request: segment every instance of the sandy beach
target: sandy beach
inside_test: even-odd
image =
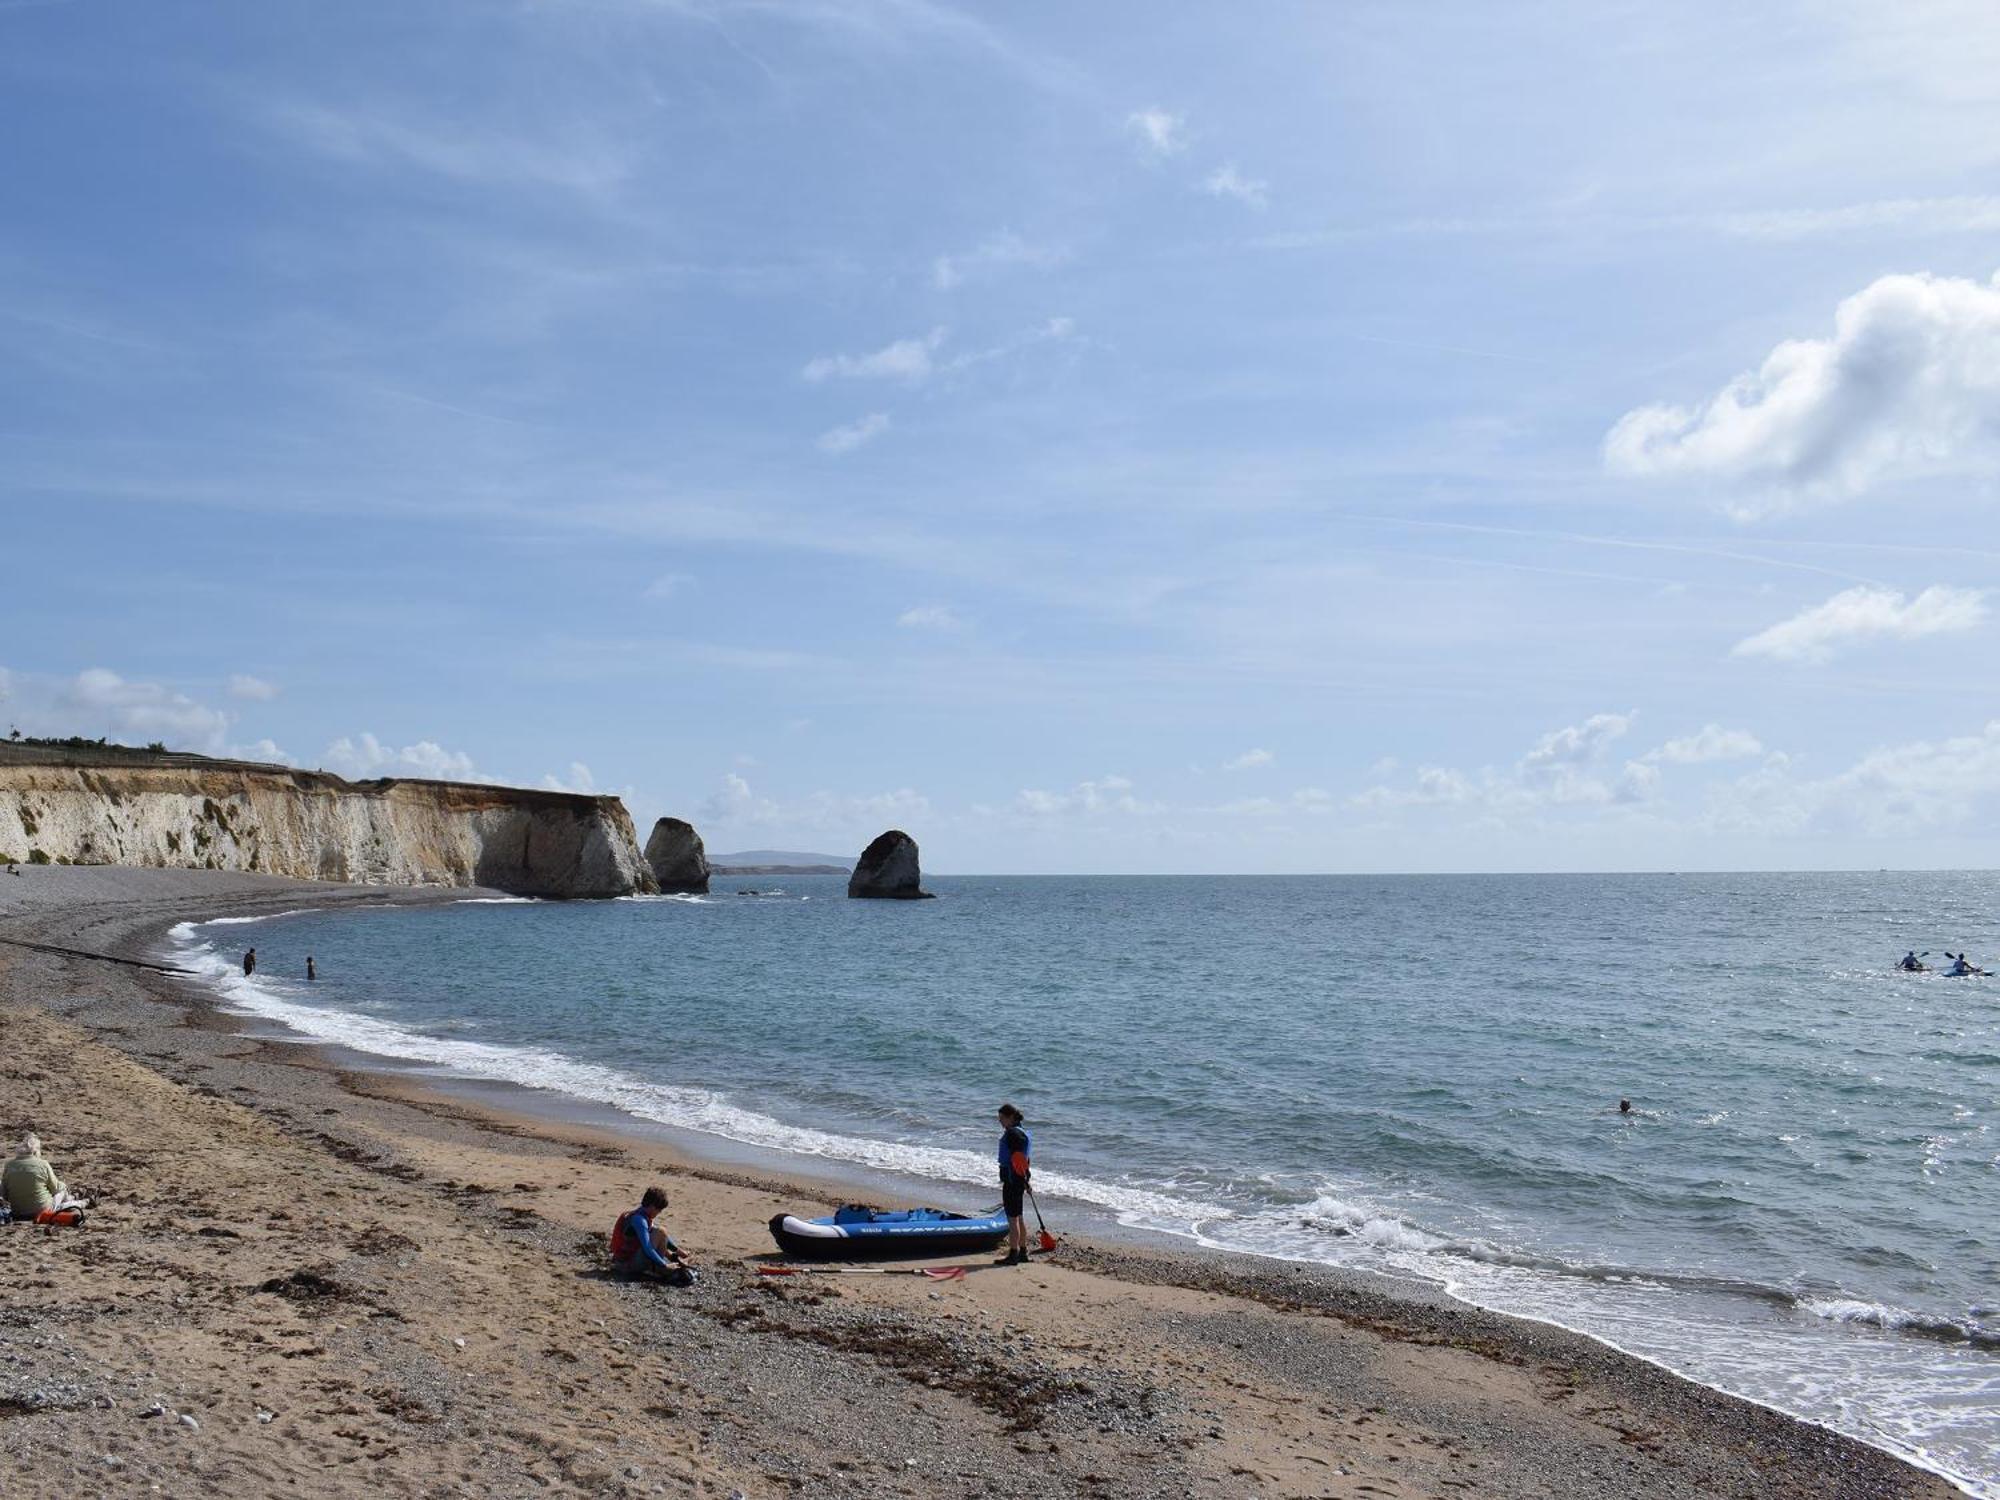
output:
[[[0,1229],[0,1461],[40,1493],[880,1495],[943,1496],[1950,1496],[1953,1487],[1869,1447],[1697,1386],[1578,1335],[1464,1308],[1421,1291],[1264,1261],[1073,1242],[1022,1270],[980,1267],[953,1283],[902,1275],[759,1277],[774,1211],[824,1212],[831,1189],[708,1165],[645,1139],[471,1103],[392,1074],[346,1070],[312,1048],[254,1038],[173,976],[0,942],[0,1131],[37,1130],[62,1177],[99,1201],[83,1230]],[[465,891],[392,891],[203,872],[53,867],[0,877],[0,938],[154,961],[173,922],[314,905],[463,899]],[[669,1222],[705,1272],[688,1292],[624,1284],[603,1273],[602,1234],[650,1181],[672,1194]]]

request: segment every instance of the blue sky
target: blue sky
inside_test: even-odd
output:
[[[620,792],[637,818],[691,816],[711,845],[853,850],[885,825],[908,827],[934,868],[965,871],[1229,871],[1991,865],[2000,782],[1993,587],[2000,381],[2000,20],[1978,3],[949,5],[933,0],[586,0],[461,4],[0,0],[0,503],[6,516],[0,716],[28,731],[101,733],[369,774],[452,774]]]

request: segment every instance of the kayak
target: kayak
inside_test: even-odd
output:
[[[996,1248],[1007,1233],[1008,1221],[1000,1211],[968,1216],[934,1208],[887,1210],[851,1203],[827,1218],[803,1219],[787,1214],[775,1215],[768,1224],[778,1248],[790,1257],[808,1260],[866,1260],[944,1256],[984,1252]]]

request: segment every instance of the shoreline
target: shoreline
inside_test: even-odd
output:
[[[1882,1450],[1688,1380],[1589,1335],[1458,1303],[1440,1289],[1233,1253],[1071,1243],[1051,1259],[1005,1275],[969,1275],[947,1293],[918,1277],[816,1278],[805,1288],[760,1279],[743,1262],[771,1249],[762,1228],[772,1206],[826,1203],[831,1184],[790,1163],[775,1177],[706,1161],[679,1141],[557,1120],[385,1070],[349,1068],[311,1044],[251,1037],[186,981],[0,947],[0,1004],[13,1032],[141,1088],[191,1139],[217,1110],[245,1128],[245,1190],[269,1217],[261,1236],[225,1225],[147,1227],[127,1211],[151,1183],[116,1090],[64,1098],[57,1089],[30,1089],[35,1122],[67,1177],[106,1201],[89,1230],[75,1237],[0,1234],[0,1272],[19,1281],[25,1253],[48,1261],[47,1305],[61,1305],[66,1264],[101,1234],[157,1236],[163,1262],[199,1261],[298,1238],[274,1167],[282,1157],[333,1207],[332,1219],[365,1218],[378,1200],[424,1222],[418,1239],[384,1223],[410,1245],[387,1259],[358,1249],[319,1279],[375,1296],[371,1320],[428,1351],[440,1310],[410,1295],[421,1283],[452,1304],[450,1266],[506,1278],[507,1266],[539,1256],[544,1284],[531,1326],[575,1325],[577,1302],[630,1331],[611,1342],[621,1353],[665,1329],[701,1336],[702,1360],[748,1390],[720,1410],[688,1405],[695,1397],[603,1408],[592,1427],[532,1380],[488,1370],[507,1402],[546,1429],[583,1424],[570,1449],[645,1456],[593,1468],[477,1431],[441,1372],[376,1388],[419,1393],[372,1420],[411,1430],[394,1445],[342,1436],[337,1410],[294,1438],[336,1457],[308,1480],[287,1466],[271,1422],[204,1422],[149,1478],[214,1477],[188,1464],[220,1446],[240,1476],[257,1465],[298,1478],[308,1493],[352,1493],[368,1475],[396,1489],[437,1461],[439,1437],[473,1462],[458,1481],[503,1493],[553,1469],[574,1486],[611,1493],[1952,1495],[1952,1485]],[[0,886],[0,933],[129,957],[147,956],[176,922],[301,907],[455,902],[488,894],[469,890],[338,887],[246,876],[68,866]],[[710,1272],[692,1295],[625,1286],[591,1276],[579,1237],[601,1232],[649,1175],[669,1181],[670,1217]],[[52,1444],[96,1484],[114,1473],[136,1480],[138,1461],[109,1449],[143,1420],[120,1407],[31,1401],[0,1385],[0,1452]],[[411,1353],[371,1327],[369,1337],[287,1361],[268,1378],[285,1385],[302,1364],[402,1367]],[[62,1337],[82,1366],[120,1367],[90,1319]],[[636,1389],[644,1358],[609,1360],[599,1378]],[[311,1294],[239,1292],[297,1319]],[[144,1307],[174,1276],[154,1274],[112,1300]],[[460,1304],[465,1343],[509,1343]],[[880,1463],[881,1450],[937,1429],[924,1452]],[[828,1415],[827,1391],[842,1393],[833,1425],[788,1420],[794,1406]],[[0,1333],[0,1351],[50,1366],[41,1350]],[[544,1350],[552,1391],[576,1365]]]

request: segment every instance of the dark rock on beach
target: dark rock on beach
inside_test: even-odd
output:
[[[662,816],[656,823],[645,848],[645,857],[663,894],[701,894],[708,892],[711,872],[701,837],[691,824],[681,819]]]
[[[918,845],[908,834],[899,830],[888,830],[872,841],[863,852],[850,877],[847,894],[852,898],[901,899],[929,899],[932,893],[921,890]]]

